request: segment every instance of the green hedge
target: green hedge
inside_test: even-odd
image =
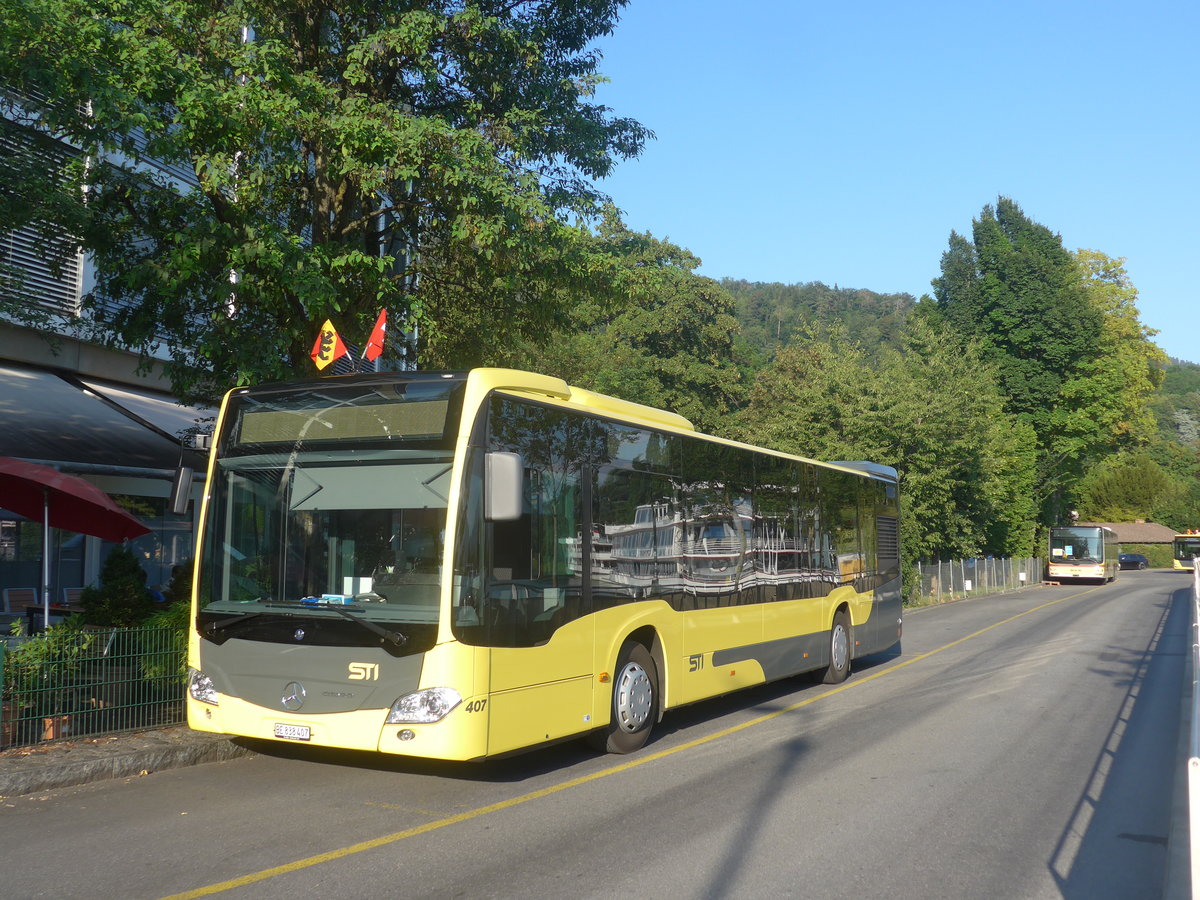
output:
[[[1151,568],[1164,568],[1169,569],[1173,567],[1171,545],[1157,544],[1133,544],[1121,543],[1121,553],[1140,553],[1146,556],[1149,561]]]

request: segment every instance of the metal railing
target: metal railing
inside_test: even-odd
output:
[[[939,603],[971,596],[1003,592],[1041,582],[1044,560],[1036,557],[1019,559],[986,557],[957,560],[928,564],[918,564],[921,597],[926,601]]]
[[[1188,812],[1190,845],[1191,896],[1196,900],[1200,900],[1200,557],[1193,557],[1192,637],[1191,732],[1187,767],[1188,779]]]
[[[56,626],[34,635],[5,637],[0,642],[0,747],[28,745],[48,741],[159,727],[182,722],[186,651],[186,639],[176,628],[154,627],[81,630],[66,626]]]

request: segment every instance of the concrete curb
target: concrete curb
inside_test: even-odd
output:
[[[148,774],[173,768],[227,760],[253,754],[249,750],[220,735],[203,734],[181,727],[158,731],[121,735],[91,740],[79,740],[6,751],[0,755],[0,797],[13,797],[105,780]]]
[[[1181,709],[1177,747],[1176,771],[1171,820],[1167,846],[1167,867],[1162,897],[1166,900],[1189,900],[1195,896],[1191,878],[1191,840],[1189,768],[1192,720],[1194,704],[1193,685],[1195,677],[1190,623],[1184,683],[1181,693]]]

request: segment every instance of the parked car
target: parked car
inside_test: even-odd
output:
[[[1119,569],[1145,569],[1149,566],[1149,562],[1146,556],[1136,553],[1123,553],[1119,555]]]

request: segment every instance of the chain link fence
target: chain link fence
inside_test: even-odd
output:
[[[183,721],[183,692],[186,669],[186,640],[178,629],[166,627],[82,629],[59,625],[34,635],[7,636],[0,641],[0,748],[29,745],[44,741],[73,738],[160,727]]]
[[[923,602],[940,603],[962,598],[1014,590],[1032,584],[1041,583],[1044,571],[1044,559],[1035,557],[1017,559],[985,557],[918,565],[921,598]]]

